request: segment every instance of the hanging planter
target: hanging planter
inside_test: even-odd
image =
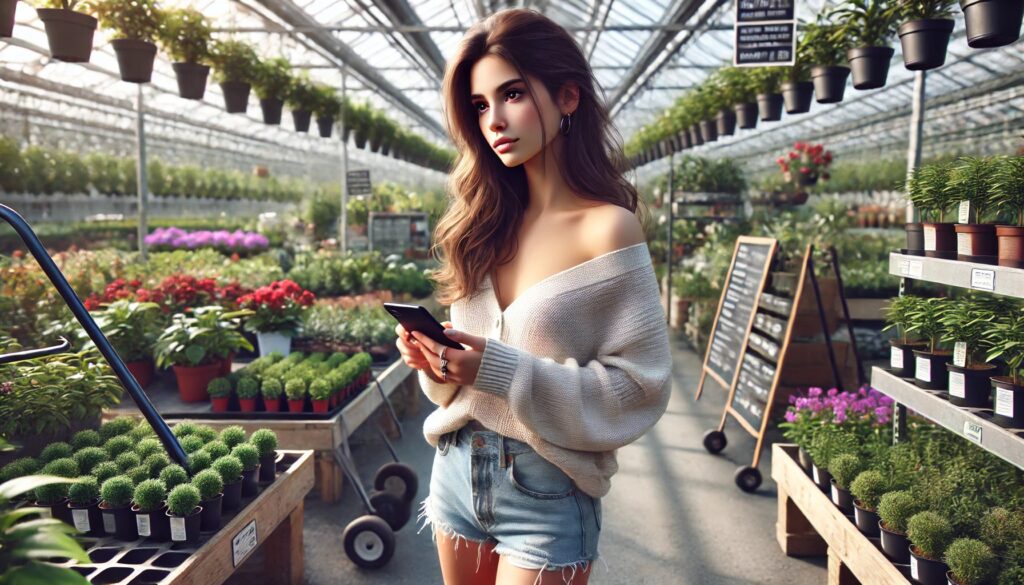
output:
[[[771,93],[769,94],[758,94],[757,99],[759,116],[762,121],[778,121],[782,119],[782,112],[784,104],[784,99],[781,93]]]
[[[179,96],[185,99],[200,100],[204,98],[210,67],[204,64],[209,57],[209,45],[211,38],[211,32],[203,14],[193,9],[185,8],[166,11],[163,16],[163,25],[158,32],[162,46],[174,61],[172,65],[176,75],[179,92]]]
[[[268,99],[260,99],[260,104],[265,125],[280,125],[281,123],[284,101],[273,97]]]
[[[714,119],[710,120],[702,120],[700,123],[700,130],[705,142],[714,142],[718,140],[717,125]]]
[[[886,85],[890,62],[895,52],[892,47],[862,47],[860,48],[850,49],[847,53],[848,60],[852,71],[853,87],[858,90],[864,90],[880,88]]]
[[[702,134],[700,124],[692,124],[689,129],[689,133],[691,138],[691,142],[696,146],[703,145],[704,143],[704,138]]]
[[[914,71],[921,70],[928,70],[940,67],[944,64],[948,45],[955,24],[952,19],[925,19],[907,22],[899,27],[899,35],[906,69]]]
[[[817,66],[811,68],[811,74],[814,87],[816,102],[824,104],[840,103],[843,99],[848,78],[850,73],[850,68],[843,66]]]
[[[316,121],[318,128],[320,137],[325,138],[331,137],[335,120],[332,118],[317,117]]]
[[[716,120],[717,132],[719,135],[726,136],[733,135],[735,131],[737,122],[736,116],[734,111],[726,109],[722,109],[717,113],[715,120]]]
[[[960,0],[966,25],[968,45],[973,48],[990,48],[1008,45],[1014,42],[1019,38],[1022,21],[1024,17],[1024,3],[1017,0]]]
[[[128,3],[121,0],[93,0],[92,5],[92,13],[97,16],[101,25],[106,29],[114,32],[115,38],[111,42],[117,57],[122,81],[136,83],[147,83],[151,80],[156,51],[156,46],[152,41],[157,35],[163,23],[161,15],[154,0],[134,0]]]
[[[747,102],[738,104],[733,107],[737,118],[737,124],[740,129],[751,129],[756,128],[758,119],[758,106],[756,102]]]
[[[154,43],[146,41],[130,39],[116,39],[111,42],[117,57],[121,78],[124,82],[139,83],[150,83],[157,49]]]
[[[192,63],[181,62],[179,63],[173,63],[172,67],[175,72],[179,91],[179,96],[185,99],[196,100],[202,100],[205,94],[210,68],[209,66]]]
[[[12,36],[14,27],[17,4],[17,0],[0,0],[0,38],[8,38]]]
[[[690,135],[688,131],[684,130],[677,134],[678,139],[681,145],[681,149],[685,150],[693,147],[693,143]]]
[[[310,127],[312,115],[311,111],[307,110],[292,110],[291,113],[295,130],[298,132],[307,133]]]
[[[38,8],[37,13],[45,28],[51,57],[56,60],[68,62],[89,62],[93,46],[93,37],[98,24],[97,18],[68,9],[48,9]]]
[[[814,83],[806,80],[794,83],[784,83],[781,87],[786,113],[791,114],[805,113],[809,111],[811,106],[814,94]]]
[[[233,114],[242,114],[246,113],[251,89],[251,84],[239,81],[224,81],[219,84],[223,92],[226,112]]]
[[[256,78],[259,65],[259,60],[253,48],[249,45],[242,42],[229,40],[215,43],[210,53],[210,57],[219,83],[224,95],[225,106],[227,113],[245,113],[248,107],[249,95],[252,88],[252,81]]]

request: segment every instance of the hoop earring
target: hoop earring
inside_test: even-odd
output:
[[[571,128],[571,114],[566,114],[561,118],[560,125],[560,131],[562,135],[569,135]]]

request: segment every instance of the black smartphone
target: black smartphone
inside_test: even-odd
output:
[[[424,306],[392,303],[383,303],[384,308],[409,332],[417,331],[435,341],[451,348],[460,350],[465,349],[462,345],[448,338],[444,333],[444,328]]]

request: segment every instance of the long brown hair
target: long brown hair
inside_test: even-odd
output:
[[[444,107],[447,130],[458,152],[447,186],[449,206],[437,225],[432,251],[442,264],[433,276],[438,285],[437,298],[446,305],[474,293],[486,273],[514,256],[518,248],[517,233],[528,202],[528,187],[523,164],[509,169],[496,156],[479,129],[478,114],[470,99],[470,73],[474,64],[485,55],[498,55],[514,67],[528,86],[531,95],[536,95],[526,75],[538,78],[554,99],[563,87],[574,82],[579,88],[579,104],[572,116],[570,133],[565,136],[561,172],[570,188],[584,198],[616,204],[635,213],[640,202],[635,187],[622,175],[626,165],[619,137],[611,124],[607,109],[597,91],[598,85],[580,47],[566,30],[535,10],[512,9],[498,12],[470,27],[446,69],[443,84]]]

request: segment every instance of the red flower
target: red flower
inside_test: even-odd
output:
[[[800,170],[801,174],[808,175],[811,173],[811,169],[807,167],[801,167]]]
[[[789,158],[792,160],[798,158],[799,154],[796,152],[790,152],[789,154]]]

